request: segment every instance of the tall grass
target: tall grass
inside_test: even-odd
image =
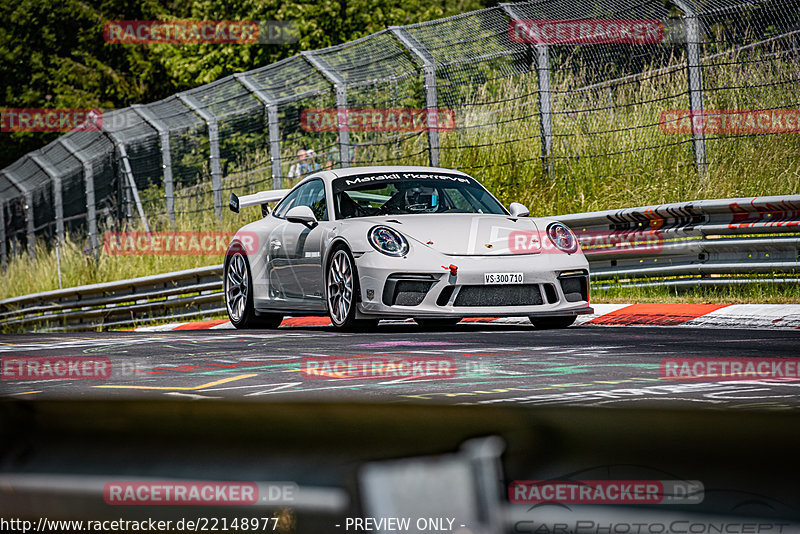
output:
[[[553,146],[550,173],[542,162],[536,76],[526,75],[491,81],[477,87],[469,100],[455,110],[458,126],[454,131],[440,132],[441,166],[463,170],[476,177],[505,203],[516,201],[526,204],[534,216],[570,213],[709,198],[788,194],[800,191],[800,134],[708,136],[708,174],[700,176],[696,173],[689,134],[666,133],[659,124],[662,110],[688,108],[685,70],[677,69],[670,73],[648,76],[621,85],[574,91],[583,84],[580,69],[553,72]],[[756,109],[797,107],[797,65],[777,58],[762,62],[749,56],[739,65],[705,66],[705,109]],[[59,249],[64,287],[132,277],[220,263],[220,256],[119,256],[85,251],[85,236],[70,236]],[[210,181],[176,191],[176,221],[173,227],[163,211],[162,189],[155,187],[141,192],[152,229],[231,231],[259,216],[258,208],[247,208],[237,215],[225,210],[221,219],[214,217]],[[24,252],[12,256],[0,284],[0,298],[58,288],[55,251],[49,243],[37,242],[35,261]],[[410,164],[427,164],[426,134],[411,135],[370,147],[376,135],[352,133],[351,141],[358,146],[355,164],[386,161]],[[232,190],[245,195],[269,183],[269,154],[267,149],[246,154],[229,168],[236,170],[224,179],[224,201]],[[797,291],[777,289],[762,291],[731,289],[715,294],[734,298],[742,291],[743,298],[770,301],[785,299],[797,301]],[[608,297],[671,298],[670,291],[652,290],[618,292]],[[283,153],[293,154],[300,147],[284,142]],[[701,288],[692,295],[712,297],[714,293]],[[137,220],[124,229],[141,229]],[[285,188],[293,184],[284,179]]]

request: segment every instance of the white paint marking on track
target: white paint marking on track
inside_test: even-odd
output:
[[[166,395],[176,396],[181,397],[185,397],[198,400],[221,399],[224,397],[214,396],[207,396],[195,394],[191,394],[178,392],[167,392]]]
[[[156,337],[126,336],[122,335],[117,337],[101,337],[90,339],[62,341],[8,345],[0,345],[0,352],[22,352],[90,347],[91,348],[116,346],[137,345],[145,343],[169,343],[184,342],[195,343],[207,341],[231,340],[230,335],[207,335],[177,336],[173,335]],[[243,338],[265,339],[293,337],[309,337],[304,333],[281,332],[266,334],[242,333],[235,338],[239,341]]]
[[[350,389],[357,388],[361,386],[361,384],[354,384],[352,385],[335,386],[319,387],[315,387],[310,389],[296,390],[281,390],[267,391],[255,392],[244,395],[247,396],[256,396],[276,394],[293,393],[293,392],[302,393],[307,393],[311,391],[315,392],[324,390],[343,389]]]
[[[640,400],[652,400],[670,395],[699,393],[704,395],[714,392],[727,392],[739,389],[737,385],[728,383],[704,382],[702,383],[692,383],[649,386],[638,388],[624,388],[605,390],[590,390],[571,392],[547,394],[537,394],[521,397],[510,397],[477,401],[473,404],[491,404],[511,402],[515,403],[540,405],[551,404],[563,404],[575,402],[584,403],[591,401],[598,401],[616,399],[634,398]]]
[[[211,391],[218,391],[238,389],[267,388],[272,388],[267,392],[275,392],[290,387],[304,384],[301,382],[286,382],[288,383],[270,384],[256,384],[235,386],[212,388],[203,389],[204,392]]]
[[[722,326],[736,326],[748,328],[800,328],[800,305],[764,304],[735,304],[714,311],[686,322],[683,326],[703,326],[707,327]]]

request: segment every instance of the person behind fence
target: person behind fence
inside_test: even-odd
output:
[[[297,162],[291,166],[288,174],[288,178],[293,179],[299,179],[309,172],[310,167],[308,165],[306,161],[307,157],[307,153],[305,149],[300,149],[297,153]]]
[[[306,153],[307,159],[308,172],[314,172],[318,171],[322,169],[322,167],[318,161],[317,163],[316,157],[317,157],[316,153],[313,149],[309,149]]]
[[[327,170],[333,169],[339,162],[339,150],[334,146],[324,152],[323,155],[325,160],[324,169]]]
[[[339,136],[337,134],[333,145],[323,153],[325,159],[324,168],[326,170],[341,166],[341,157]],[[349,145],[348,156],[351,164],[355,161],[356,155],[356,146],[352,145]]]

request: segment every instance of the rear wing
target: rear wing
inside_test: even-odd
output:
[[[290,189],[280,189],[276,190],[263,191],[250,195],[246,195],[238,198],[234,193],[231,193],[229,201],[229,209],[238,214],[241,208],[257,205],[262,205],[262,212],[264,212],[267,204],[271,202],[276,202],[280,200],[290,192]]]

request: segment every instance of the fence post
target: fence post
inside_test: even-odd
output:
[[[138,114],[144,121],[152,126],[158,133],[160,138],[165,199],[165,205],[171,226],[175,226],[174,191],[171,156],[170,131],[147,107],[136,104],[131,106],[134,112]]]
[[[187,94],[178,93],[176,97],[206,122],[208,130],[210,149],[210,161],[212,184],[213,198],[215,214],[218,219],[222,219],[222,177],[220,160],[219,139],[219,127],[218,122],[215,116],[202,109],[198,102],[191,96]]]
[[[114,144],[119,154],[122,164],[122,170],[128,182],[129,190],[132,195],[140,218],[147,233],[150,233],[150,228],[142,206],[138,190],[124,143],[119,138],[116,133],[108,132],[104,132]]]
[[[552,113],[552,98],[550,78],[550,68],[549,47],[543,43],[535,43],[537,77],[538,81],[538,98],[540,121],[541,148],[543,169],[552,177],[553,172],[552,149],[553,136]],[[503,4],[502,8],[512,21],[521,19],[511,5]]]
[[[336,94],[337,116],[337,120],[339,136],[340,166],[345,168],[350,166],[350,150],[347,102],[346,82],[336,71],[321,58],[306,50],[300,54],[329,81],[334,86]]]
[[[428,50],[403,27],[394,26],[389,28],[390,32],[399,40],[402,45],[422,61],[425,82],[429,152],[429,159],[431,167],[439,167],[438,101],[435,58]]]
[[[34,153],[30,153],[30,159],[46,173],[51,179],[53,194],[53,199],[56,222],[56,231],[57,243],[64,243],[64,226],[63,203],[63,194],[61,178],[57,170],[38,154]]]
[[[239,82],[261,102],[264,104],[267,114],[271,161],[271,169],[273,185],[273,189],[283,189],[282,179],[280,145],[280,135],[277,108],[277,101],[262,88],[250,79],[246,73],[238,73],[233,76]]]
[[[0,200],[0,265],[4,272],[7,265],[7,254],[5,225],[5,213],[6,203],[5,199]]]
[[[58,139],[63,147],[75,157],[82,165],[83,169],[86,200],[87,216],[87,224],[90,243],[93,252],[96,252],[98,247],[98,233],[96,213],[96,204],[94,186],[93,166],[90,160],[79,150],[74,146],[70,140],[63,136]]]
[[[537,43],[536,48],[536,60],[538,79],[538,88],[540,111],[540,124],[542,143],[542,152],[543,166],[549,175],[553,174],[552,148],[553,134],[551,89],[550,76],[550,68],[549,49],[547,45],[541,43]]]
[[[22,186],[21,181],[9,171],[1,171],[15,188],[23,194],[25,201],[23,208],[25,212],[27,239],[27,246],[30,257],[36,259],[35,243],[34,220],[34,211],[32,194],[30,190]]]
[[[700,44],[701,34],[698,16],[688,3],[681,0],[675,0],[675,4],[684,14],[686,41],[688,84],[693,151],[697,172],[703,178],[707,171],[706,145],[704,131],[696,128],[695,116],[703,117],[704,106],[703,101],[703,89],[702,70],[700,52]],[[699,121],[704,124],[704,120]]]

